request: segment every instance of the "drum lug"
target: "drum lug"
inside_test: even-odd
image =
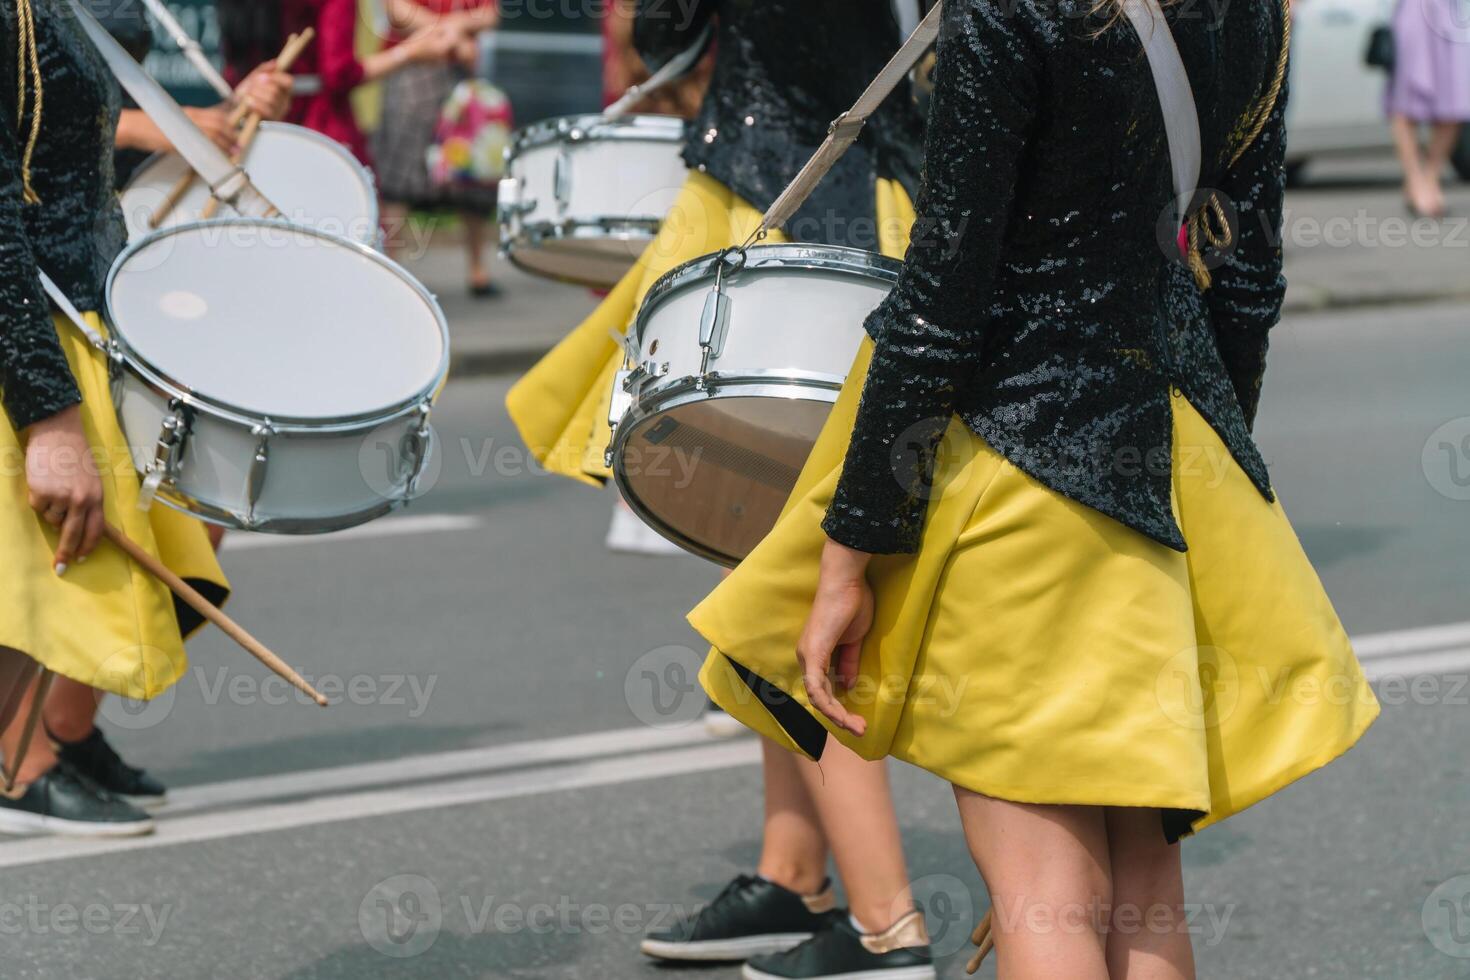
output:
[[[162,420],[154,451],[154,456],[143,475],[138,502],[138,509],[145,511],[150,509],[159,490],[166,483],[173,483],[177,478],[181,460],[191,423],[185,406],[177,399],[171,399],[168,406],[169,410]]]
[[[728,330],[732,298],[725,291],[726,276],[735,274],[744,268],[747,256],[742,248],[727,249],[717,256],[715,285],[706,299],[700,322],[699,344],[701,349],[701,361],[698,375],[695,380],[696,390],[705,390],[710,361],[719,358],[723,352]]]
[[[416,408],[417,422],[404,437],[402,443],[402,457],[407,463],[407,478],[402,501],[406,503],[418,496],[418,485],[428,463],[432,442],[432,430],[429,423],[432,407],[427,403],[423,403]]]
[[[115,341],[109,341],[106,348],[107,366],[110,392],[114,407],[121,410],[126,373],[125,368],[125,360],[121,350]]]
[[[267,419],[265,423],[253,426],[251,431],[256,440],[255,446],[247,479],[246,495],[247,509],[243,519],[247,527],[254,527],[258,524],[255,512],[263,491],[269,465],[269,452],[271,439],[278,433]]]
[[[564,210],[570,206],[572,190],[571,160],[566,150],[562,149],[558,153],[554,163],[553,176],[553,191],[555,199],[560,208]]]

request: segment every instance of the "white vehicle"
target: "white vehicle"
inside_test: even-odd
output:
[[[1367,65],[1365,57],[1373,30],[1391,22],[1397,0],[1295,0],[1294,51],[1288,119],[1288,166],[1295,174],[1313,157],[1367,150],[1392,149],[1392,137],[1384,115],[1385,71]],[[1462,178],[1470,179],[1470,126],[1454,162]]]

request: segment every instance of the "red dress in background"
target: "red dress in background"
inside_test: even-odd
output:
[[[309,27],[316,29],[316,38],[293,66],[293,74],[320,77],[320,92],[296,97],[286,121],[310,128],[344,144],[366,165],[372,164],[367,139],[358,124],[350,102],[351,92],[364,81],[364,70],[356,52],[358,17],[358,0],[282,0],[282,25],[286,34],[298,33]]]

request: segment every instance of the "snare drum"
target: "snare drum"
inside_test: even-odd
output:
[[[301,534],[332,531],[367,522],[415,497],[434,450],[428,414],[448,375],[448,328],[438,304],[406,271],[361,243],[273,220],[223,219],[160,231],[132,245],[115,261],[106,292],[114,402],[144,482],[145,495],[224,526],[254,531]]]
[[[376,187],[371,173],[341,144],[309,129],[291,124],[264,122],[243,163],[253,183],[279,209],[284,220],[374,246],[380,241],[379,214]],[[129,180],[120,197],[131,241],[138,241],[155,231],[151,222],[181,178],[191,170],[179,155],[167,152],[150,157]],[[207,184],[197,178],[158,227],[168,229],[200,221],[210,196]],[[235,215],[228,207],[220,208],[221,218]]]
[[[686,550],[724,565],[737,565],[774,526],[842,386],[864,336],[863,321],[895,284],[902,263],[877,254],[843,247],[783,243],[733,250],[687,262],[658,280],[647,295],[629,338],[631,368],[619,373],[610,414],[615,430],[607,461],[626,500],[645,522]]]
[[[630,116],[612,120],[589,114],[548,120],[517,131],[507,152],[506,176],[498,185],[502,246],[512,262],[533,274],[595,287],[611,287],[625,275],[652,240],[688,176],[681,158],[685,124],[677,118],[661,116]]]

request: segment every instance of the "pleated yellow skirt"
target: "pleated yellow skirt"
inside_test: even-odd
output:
[[[871,760],[892,754],[972,791],[1016,802],[1147,807],[1183,812],[1184,832],[1222,820],[1328,763],[1354,744],[1380,710],[1335,612],[1280,506],[1264,500],[1188,400],[1174,396],[1174,507],[1190,550],[1181,554],[1047,488],[1014,467],[956,419],[946,435],[920,554],[876,557],[868,574],[876,594],[876,621],[862,651],[860,681],[843,699],[869,722],[863,739],[832,729],[838,739]],[[770,535],[688,618],[713,647],[700,678],[716,702],[745,724],[789,748],[820,746],[824,735],[807,703],[794,652],[814,595],[824,535],[820,525],[839,477],[871,351],[867,342],[783,514]]]
[[[202,623],[191,611],[180,616],[170,592],[105,540],[85,562],[74,564],[62,579],[52,569],[58,534],[29,507],[22,443],[7,419],[0,415],[0,456],[6,461],[0,481],[0,549],[6,564],[4,597],[0,604],[0,645],[20,651],[57,673],[108,692],[139,699],[153,698],[177,681],[188,667],[182,640]],[[146,512],[138,510],[139,481],[112,403],[105,361],[75,329],[57,316],[56,327],[83,398],[82,415],[104,488],[107,518],[176,573],[219,602],[228,595],[228,586],[201,523],[159,504]],[[105,336],[105,327],[98,316],[87,314],[88,323]]]
[[[648,290],[661,276],[681,264],[745,241],[759,225],[762,213],[711,176],[696,172],[690,174],[655,238],[633,267],[591,314],[511,388],[505,404],[532,456],[551,472],[598,486],[612,476],[602,457],[612,435],[607,419],[615,374],[624,359],[619,340],[631,326]],[[899,258],[905,253],[914,215],[908,195],[896,181],[879,180],[876,191],[877,238],[883,254]],[[779,231],[768,234],[767,244],[787,241]]]

